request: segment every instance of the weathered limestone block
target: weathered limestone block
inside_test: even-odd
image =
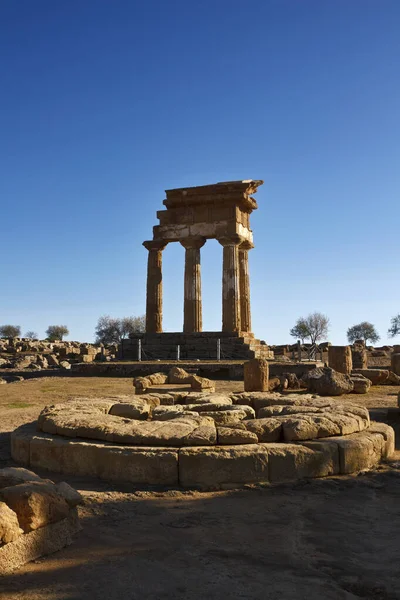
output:
[[[70,508],[74,508],[78,505],[83,503],[83,498],[80,493],[65,482],[61,482],[55,485],[58,493],[64,498],[70,507]]]
[[[353,393],[358,394],[367,394],[371,386],[371,381],[365,377],[358,375],[359,376],[352,375],[351,378],[352,381],[354,386],[353,391]]]
[[[208,391],[215,391],[215,387],[214,382],[213,382],[209,379],[205,378],[194,375],[192,376],[191,377],[190,382],[192,390],[197,391],[207,390]]]
[[[244,388],[246,392],[262,391],[268,391],[269,369],[267,360],[263,359],[253,359],[244,363]]]
[[[32,466],[40,467],[56,472],[81,476],[96,477],[108,481],[118,481],[137,484],[160,485],[178,485],[178,449],[172,448],[144,448],[80,441],[43,435],[37,435],[32,439],[30,461]]]
[[[222,410],[220,411],[202,411],[200,414],[203,416],[207,416],[212,418],[216,424],[226,426],[230,426],[235,424],[247,418],[247,413],[243,410]]]
[[[133,382],[135,389],[135,393],[139,395],[144,393],[152,385],[150,379],[145,377],[138,377],[133,380]]]
[[[0,497],[17,515],[19,523],[24,532],[28,532],[61,520],[67,517],[69,513],[69,507],[64,497],[59,494],[54,484],[43,482],[28,482],[4,488],[0,492]]]
[[[389,374],[388,379],[386,382],[386,384],[391,385],[400,385],[400,375],[396,375],[393,371],[389,371]]]
[[[87,363],[92,363],[94,360],[95,356],[91,354],[82,354],[84,355],[80,355],[79,360],[80,358],[80,362]]]
[[[369,433],[378,433],[382,435],[384,439],[384,447],[382,457],[385,459],[390,458],[395,451],[395,434],[393,428],[385,423],[379,423],[372,421],[368,430]]]
[[[31,424],[24,425],[15,430],[11,434],[11,453],[13,460],[19,464],[22,464],[29,467],[30,447],[30,443],[32,435],[36,430],[35,424],[29,423]]]
[[[382,369],[354,369],[352,374],[356,375],[360,374],[365,377],[371,381],[372,385],[380,385],[386,382],[389,376],[389,371]]]
[[[185,399],[185,404],[190,405],[200,405],[205,404],[222,406],[223,405],[232,406],[232,402],[231,397],[220,394],[212,394],[206,393],[199,395],[193,393],[189,393]]]
[[[278,483],[305,478],[312,478],[323,477],[339,473],[339,458],[337,448],[318,442],[310,442],[306,445],[288,444],[265,444],[268,453],[269,473],[269,481],[272,483]]]
[[[144,420],[148,418],[150,413],[150,408],[149,404],[143,401],[138,399],[137,401],[126,402],[114,404],[110,409],[109,414],[120,417],[124,417],[129,419]]]
[[[261,419],[249,420],[242,421],[248,431],[256,434],[259,442],[277,442],[281,440],[282,436],[282,421],[276,419],[270,418]]]
[[[4,502],[0,501],[0,544],[4,543],[5,544],[12,542],[18,538],[23,532],[19,525],[17,514],[10,508]]]
[[[68,518],[42,528],[30,532],[20,536],[15,540],[0,547],[0,575],[12,574],[16,569],[29,562],[53,553],[68,545],[73,544],[74,536],[81,528],[77,514],[76,509],[71,509]]]
[[[352,354],[350,346],[332,346],[334,345],[328,347],[328,359],[329,367],[334,370],[341,373],[348,375],[352,372]]]
[[[151,385],[162,385],[167,383],[168,381],[168,375],[163,373],[155,373],[150,375],[146,378],[150,380]]]
[[[58,359],[55,354],[47,354],[46,357],[50,367],[58,367],[59,364]]]
[[[31,471],[24,468],[18,467],[10,467],[6,468],[0,469],[0,489],[32,481],[42,481],[42,478],[37,475]]]
[[[396,375],[400,375],[400,353],[393,353],[391,356],[391,369]]]
[[[222,426],[224,427],[217,427],[217,436],[218,444],[223,445],[228,445],[249,444],[258,443],[258,438],[256,434],[243,428],[243,429],[228,427]]]
[[[306,415],[297,418],[289,416],[282,418],[283,437],[286,442],[306,440],[310,440],[327,436],[332,436],[340,434],[340,430],[339,426],[326,417],[317,415]]]
[[[320,395],[321,396],[337,396],[348,393],[353,391],[354,386],[349,375],[345,375],[330,368],[324,368],[322,369],[316,369],[308,374],[307,381],[307,386],[309,391]]]
[[[359,344],[355,343],[352,347],[352,360],[354,369],[368,369],[368,364],[367,351],[363,342]]]
[[[168,383],[173,384],[190,384],[192,380],[192,375],[190,374],[182,368],[174,366],[169,372],[168,375]]]
[[[384,455],[386,446],[386,441],[381,433],[369,433],[367,430],[359,433],[356,433],[341,437],[326,438],[320,441],[337,445],[339,453],[340,474],[350,474],[371,468],[378,464]]]
[[[255,444],[235,446],[217,446],[213,448],[198,448],[194,447],[181,449],[179,453],[179,480],[181,485],[185,487],[220,488],[227,484],[237,484],[263,482],[268,481],[268,453],[265,447]]]
[[[192,414],[194,412],[185,410],[187,408],[178,404],[179,405],[167,406],[160,406],[153,409],[152,414],[152,421],[160,421],[174,419],[174,418],[182,416],[184,412],[189,412]]]

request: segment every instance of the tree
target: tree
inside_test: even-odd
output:
[[[120,320],[121,339],[127,338],[131,334],[137,333],[141,333],[145,332],[145,315],[135,317],[125,317]]]
[[[21,329],[20,326],[8,325],[2,325],[4,326],[0,326],[0,337],[7,338],[13,338],[20,337],[21,333]]]
[[[50,341],[62,341],[64,336],[69,335],[69,331],[66,325],[52,325],[47,328],[46,333],[47,339]]]
[[[313,344],[316,343],[327,336],[330,323],[328,317],[318,312],[310,313],[306,318],[299,318],[293,328],[291,329],[290,334],[303,340],[309,338]]]
[[[296,339],[300,339],[303,344],[304,340],[308,338],[309,337],[309,333],[308,328],[306,324],[305,319],[301,318],[299,318],[295,325],[290,331],[290,335]]]
[[[363,339],[366,344],[368,340],[373,343],[377,342],[380,338],[380,337],[374,325],[368,322],[362,322],[358,324],[351,327],[347,330],[347,336],[349,343],[353,343],[357,340]]]
[[[104,315],[99,318],[95,331],[96,338],[96,342],[105,344],[120,343],[122,339],[128,338],[131,333],[141,333],[145,331],[145,316],[135,317],[113,318],[108,315]]]
[[[398,314],[398,315],[392,318],[391,321],[391,325],[388,331],[388,336],[390,337],[394,337],[400,334],[400,314]]]
[[[38,334],[36,332],[32,331],[27,331],[24,337],[32,339],[38,339]]]

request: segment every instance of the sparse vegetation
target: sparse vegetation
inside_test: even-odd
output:
[[[304,318],[302,317],[298,319],[294,327],[290,330],[290,334],[294,337],[299,338],[303,341],[306,339],[310,339],[311,343],[316,343],[327,337],[330,323],[327,316],[318,312],[314,312]]]
[[[25,338],[29,338],[34,340],[38,339],[38,334],[36,332],[32,331],[27,331],[24,336]]]
[[[0,326],[0,337],[5,338],[13,338],[20,337],[21,333],[21,328],[20,326],[10,325],[2,325],[4,326]]]
[[[62,341],[64,337],[65,336],[69,335],[69,331],[66,325],[50,325],[46,331],[46,335],[48,340],[51,341]]]
[[[120,318],[113,318],[108,315],[104,315],[99,318],[95,332],[97,343],[109,344],[114,343],[120,343],[122,339],[128,338],[131,333],[141,333],[145,331],[145,316],[133,317],[135,316]]]
[[[347,330],[347,336],[349,343],[353,343],[357,340],[362,340],[366,343],[369,341],[373,343],[377,342],[380,338],[380,337],[375,327],[372,323],[368,322],[362,322],[358,324],[351,327]]]
[[[397,315],[391,319],[391,325],[389,329],[388,330],[388,336],[391,337],[395,337],[399,335],[400,335],[400,314]]]

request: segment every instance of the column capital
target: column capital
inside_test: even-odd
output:
[[[239,249],[240,250],[250,250],[254,248],[254,244],[248,240],[245,240],[240,244]]]
[[[164,240],[152,240],[148,241],[144,241],[142,245],[149,251],[154,250],[158,250],[162,251],[166,247],[168,243]]]
[[[231,246],[238,246],[242,243],[243,243],[244,239],[243,237],[237,234],[233,234],[233,235],[221,237],[222,238],[218,238],[218,242],[224,247]]]
[[[207,239],[201,236],[190,236],[179,240],[182,246],[186,249],[199,249],[205,244],[206,240]]]

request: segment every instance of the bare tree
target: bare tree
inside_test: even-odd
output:
[[[47,340],[52,341],[62,341],[64,336],[69,335],[69,331],[66,325],[53,325],[51,327],[50,325],[46,331]]]
[[[96,342],[105,344],[120,343],[122,339],[127,339],[131,333],[141,333],[145,331],[145,316],[133,317],[113,318],[108,315],[104,315],[99,318],[95,331],[96,338]]]
[[[296,337],[300,337],[300,339],[310,339],[313,344],[327,337],[330,325],[329,318],[321,313],[315,312],[310,314],[305,318],[299,318],[290,333]],[[300,333],[303,335],[298,335]]]
[[[398,335],[400,335],[400,314],[397,315],[391,319],[391,325],[388,331],[388,336],[390,337],[394,337]]]
[[[38,339],[38,334],[36,332],[32,331],[27,331],[24,336],[24,337],[32,339]]]
[[[349,342],[353,343],[357,340],[363,339],[367,344],[367,341],[374,343],[378,341],[380,337],[374,325],[368,322],[362,322],[358,324],[351,327],[347,330],[347,337]]]
[[[8,325],[2,325],[4,326],[0,326],[0,337],[7,338],[13,338],[20,337],[21,333],[21,329],[20,326]]]

